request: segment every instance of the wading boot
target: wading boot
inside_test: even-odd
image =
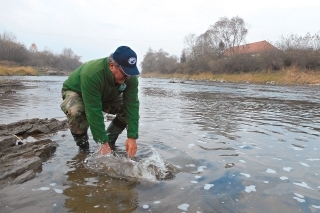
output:
[[[88,133],[85,133],[81,134],[72,134],[72,136],[73,136],[76,143],[79,148],[79,150],[84,151],[89,149],[89,144],[88,140],[89,138],[87,134]]]
[[[107,129],[106,132],[109,138],[109,143],[108,141],[110,148],[114,151],[116,148],[115,143],[119,135],[119,133],[120,135],[125,128],[127,126],[121,122],[116,118],[110,123],[110,124]]]

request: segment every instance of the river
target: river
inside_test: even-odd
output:
[[[8,186],[0,191],[0,212],[164,212],[194,212],[198,213],[211,212],[320,212],[320,86],[291,86],[190,81],[177,81],[171,84],[168,79],[140,78],[139,92],[140,106],[140,127],[137,156],[131,160],[124,157],[123,151],[126,133],[121,134],[117,142],[120,150],[117,156],[97,156],[98,145],[90,138],[90,153],[79,152],[68,130],[49,135],[51,139],[57,141],[59,145],[53,157],[44,163],[43,170],[37,173],[36,178],[19,185]],[[51,118],[66,119],[59,106],[61,101],[60,89],[65,77],[41,76],[43,77],[0,77],[21,80],[26,89],[10,88],[13,92],[7,96],[0,96],[0,124],[7,124],[24,119],[35,118]],[[25,141],[36,140],[29,136]],[[5,88],[0,88],[0,93],[4,92]]]

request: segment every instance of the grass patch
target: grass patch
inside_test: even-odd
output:
[[[29,66],[18,66],[12,67],[4,66],[0,66],[0,76],[10,76],[15,75],[19,76],[28,75],[37,75],[38,71],[33,68]]]

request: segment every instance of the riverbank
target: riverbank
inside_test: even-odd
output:
[[[5,66],[0,64],[0,76],[35,76],[54,75],[66,75],[70,74],[70,71],[61,71],[50,68],[39,68],[28,66]]]
[[[298,68],[293,67],[285,69],[278,71],[272,71],[250,72],[246,73],[226,74],[201,73],[195,74],[183,74],[181,73],[165,74],[157,72],[147,73],[143,73],[139,76],[147,78],[163,78],[170,79],[193,80],[215,81],[222,82],[249,83],[277,84],[304,85],[320,85],[320,71],[316,71],[300,70]],[[39,69],[31,67],[17,66],[0,66],[0,76],[14,76],[12,75],[21,76],[29,75],[33,76],[54,75],[67,75],[71,72],[64,71],[60,71],[44,69]],[[0,83],[5,83],[1,80],[0,78]]]
[[[141,77],[150,78],[165,78],[170,79],[193,80],[199,80],[212,81],[225,82],[248,83],[253,83],[276,84],[284,84],[301,85],[305,84],[312,85],[320,85],[320,71],[302,71],[296,68],[291,68],[289,69],[284,69],[279,71],[273,72],[269,71],[259,72],[241,73],[233,74],[214,74],[210,73],[188,74],[175,73],[171,74],[165,74],[156,72],[141,74]]]

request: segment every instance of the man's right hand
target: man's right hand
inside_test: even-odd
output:
[[[99,149],[98,153],[100,154],[98,155],[105,155],[111,153],[111,149],[107,141],[106,143],[102,144]]]

